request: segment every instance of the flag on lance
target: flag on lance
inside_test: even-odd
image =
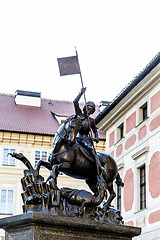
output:
[[[81,72],[80,73],[80,68],[78,59],[77,55],[75,56],[68,57],[62,58],[57,58],[59,68],[60,76],[71,75],[76,74],[80,74]]]

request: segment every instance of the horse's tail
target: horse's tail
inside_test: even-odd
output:
[[[116,177],[116,182],[117,186],[119,186],[123,187],[124,185],[124,184],[121,178],[119,172]]]

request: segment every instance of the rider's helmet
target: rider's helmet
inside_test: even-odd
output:
[[[89,115],[94,113],[95,111],[95,103],[91,101],[88,101],[86,104],[86,106],[85,105],[83,109],[84,113],[86,113],[86,107],[87,106],[88,113]]]

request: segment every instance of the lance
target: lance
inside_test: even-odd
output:
[[[80,76],[80,77],[82,88],[84,88],[84,85],[81,71],[79,62],[78,55],[76,48],[75,47],[76,56],[67,57],[63,58],[57,58],[58,62],[60,74],[60,76],[70,75],[75,74],[79,74]],[[97,170],[98,176],[99,174],[99,170],[97,156],[96,151],[94,146],[92,130],[91,127],[89,117],[87,106],[86,96],[84,92],[84,101],[86,108],[87,117],[88,125],[90,130],[89,135],[92,144],[95,157]]]

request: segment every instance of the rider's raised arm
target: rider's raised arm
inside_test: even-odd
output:
[[[73,100],[76,115],[81,115],[82,112],[79,106],[79,101],[84,92],[85,92],[86,88],[82,88],[80,93],[78,95],[74,100],[74,102]]]

